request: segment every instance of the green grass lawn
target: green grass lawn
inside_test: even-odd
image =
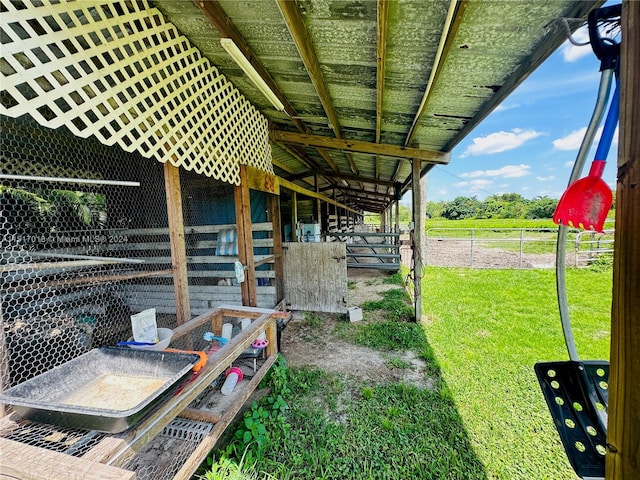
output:
[[[568,359],[556,306],[554,272],[546,270],[483,270],[427,268],[423,282],[424,298],[423,314],[428,320],[426,326],[427,337],[469,436],[474,451],[487,470],[487,477],[493,479],[576,479],[566,459],[533,371],[533,365],[539,361],[563,360]],[[578,352],[583,359],[609,359],[609,350],[611,288],[611,271],[571,270],[567,272],[570,311]]]
[[[385,352],[393,368],[411,368],[392,355],[394,350],[413,350],[426,364],[424,376],[430,386],[423,388],[402,383],[366,382],[353,376],[325,372],[316,368],[289,368],[280,361],[270,372],[271,394],[254,405],[229,433],[229,441],[215,453],[217,459],[227,455],[243,466],[237,476],[222,476],[209,470],[207,480],[222,478],[249,479],[354,479],[567,480],[576,478],[569,465],[532,369],[536,362],[568,359],[556,307],[554,271],[547,270],[478,270],[429,267],[423,273],[423,324],[405,322],[406,300],[398,289],[385,293],[380,301],[363,304],[365,320],[354,324],[342,320],[330,327],[334,337]],[[584,359],[608,359],[611,292],[611,269],[570,269],[567,274],[570,307],[578,351]],[[311,333],[329,328],[318,316],[308,315],[306,327]]]

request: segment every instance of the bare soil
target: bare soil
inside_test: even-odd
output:
[[[432,380],[425,375],[425,362],[413,352],[383,352],[342,340],[334,333],[340,322],[349,322],[345,315],[317,313],[294,312],[291,319],[282,333],[281,352],[285,357],[290,367],[312,366],[328,372],[345,375],[371,384],[401,382],[428,389],[432,386]],[[389,273],[373,270],[358,270],[349,271],[349,306],[359,306],[368,300],[380,300],[383,291],[400,288],[397,284],[383,284],[384,278],[388,277]],[[382,321],[382,312],[364,312],[364,322]],[[314,320],[308,320],[312,314]]]

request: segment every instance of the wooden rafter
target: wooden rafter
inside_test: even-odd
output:
[[[322,194],[317,192],[315,192],[300,186],[283,178],[279,177],[280,187],[287,189],[293,192],[299,193],[308,197],[318,199],[325,202],[336,206],[340,208],[345,209],[357,214],[361,214],[361,212],[341,203]]]
[[[385,71],[387,32],[388,8],[388,0],[378,0],[377,5],[377,61],[376,84],[376,143],[380,143],[383,106],[384,83]],[[379,171],[376,168],[376,177]]]
[[[377,61],[376,84],[376,133],[375,142],[380,143],[381,137],[384,90],[385,67],[387,36],[388,4],[388,0],[378,0],[377,5]],[[380,158],[376,155],[375,162],[375,175],[378,179],[380,175]]]
[[[556,50],[552,47],[567,39],[565,29],[558,28],[550,31],[536,48],[533,54],[524,61],[520,62],[517,68],[499,90],[488,99],[470,121],[466,122],[457,135],[450,143],[443,148],[446,151],[451,151],[459,141],[467,136],[477,126],[512,92],[540,65]],[[591,9],[603,3],[603,0],[575,2],[573,8],[563,14],[564,18],[585,18]]]
[[[433,87],[441,73],[447,54],[451,47],[467,6],[467,0],[450,0],[450,4],[433,65],[430,74],[421,103],[415,116],[405,141],[405,145],[410,145],[416,132],[416,128],[426,109],[428,102],[431,97],[433,91]]]
[[[254,54],[244,38],[224,11],[222,7],[217,0],[195,0],[195,3],[200,9],[210,22],[218,31],[222,37],[231,39],[244,54],[247,59],[278,98],[284,106],[286,113],[299,131],[306,134],[309,130],[305,123],[299,118],[297,113],[259,59]],[[334,160],[330,157],[326,151],[319,149],[318,152],[333,170],[340,171]],[[298,160],[302,161],[297,155]]]
[[[302,16],[295,1],[296,0],[277,0],[278,5],[314,87],[329,121],[329,126],[333,131],[336,138],[342,138],[340,123],[334,104],[323,75],[321,69],[315,50]],[[347,154],[347,158],[351,169],[354,174],[358,175],[358,170],[352,157]]]
[[[345,187],[335,187],[331,184],[320,189],[321,192],[329,189],[336,188],[340,191],[346,193],[352,193],[356,195],[367,196],[372,196],[384,199],[388,201],[392,199],[392,196],[384,193],[357,189]]]
[[[276,96],[282,103],[287,114],[296,127],[302,132],[307,132],[308,128],[300,119],[296,118],[297,113],[289,102],[267,70],[254,54],[244,38],[237,29],[230,18],[226,14],[217,0],[195,0],[194,2],[207,18],[211,24],[217,29],[222,37],[231,39],[242,52],[254,68]]]
[[[394,182],[389,181],[380,179],[364,177],[351,174],[331,172],[321,172],[320,175],[327,177],[336,177],[340,178],[344,180],[348,180],[374,184],[387,186],[392,187],[394,186]],[[338,186],[335,188],[339,188]]]
[[[302,134],[293,132],[288,132],[277,130],[272,130],[269,135],[274,142],[341,150],[359,153],[379,155],[409,159],[417,159],[423,162],[439,164],[447,164],[449,161],[450,154],[442,152],[433,151],[387,144],[378,144],[370,142],[332,138],[322,136]]]

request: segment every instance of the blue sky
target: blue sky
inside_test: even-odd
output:
[[[594,108],[600,76],[599,62],[588,45],[576,48],[567,41],[556,51],[459,144],[453,149],[449,166],[435,166],[428,176],[427,201],[451,200],[458,196],[476,196],[480,201],[489,195],[516,192],[530,199],[540,196],[559,198],[565,190],[578,149]],[[617,133],[608,157],[603,179],[615,189]],[[599,137],[599,132],[587,160],[582,176],[586,175]],[[586,29],[580,29],[573,35],[577,41],[588,41]]]

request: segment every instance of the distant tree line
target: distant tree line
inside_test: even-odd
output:
[[[527,199],[516,193],[506,193],[508,194],[492,195],[481,201],[475,197],[468,197],[460,196],[450,201],[429,201],[426,205],[426,218],[464,219],[466,218],[487,219],[493,218],[498,219],[516,218],[529,219],[551,219],[559,200],[543,196]],[[406,224],[412,220],[411,207],[401,204],[399,210],[401,224]],[[378,223],[380,218],[378,214],[368,214],[365,218],[366,223]],[[614,209],[616,196],[614,190],[612,210]]]
[[[466,197],[460,196],[450,201],[427,202],[426,215],[429,218],[463,219],[468,218],[486,219],[493,218],[503,219],[512,218],[525,218],[530,219],[551,218],[555,210],[558,200],[543,196],[530,200],[517,193],[506,193],[508,194],[492,195],[481,201],[474,197]]]

